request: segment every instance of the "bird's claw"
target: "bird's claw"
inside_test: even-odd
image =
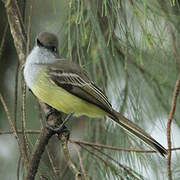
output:
[[[66,133],[69,135],[67,135],[69,139],[70,130],[69,132],[68,128],[64,125],[69,121],[67,120],[70,120],[74,113],[71,113],[67,115],[65,119],[62,123],[61,125],[60,123],[60,126],[56,128],[57,127],[51,127],[53,126],[49,125],[48,120],[49,116],[53,114],[54,113],[56,113],[56,110],[55,112],[52,108],[46,115],[46,128],[47,128],[53,131],[58,134]]]

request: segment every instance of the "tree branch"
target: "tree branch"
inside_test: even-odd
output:
[[[180,56],[178,52],[178,49],[176,45],[176,40],[175,35],[169,22],[168,23],[168,28],[170,35],[172,47],[172,51],[175,59],[176,60],[176,64],[177,70],[179,74],[176,82],[174,90],[173,95],[172,101],[171,108],[168,119],[167,128],[167,133],[168,149],[168,156],[167,167],[169,180],[172,180],[171,163],[171,125],[173,117],[175,113],[177,98],[179,93],[180,85]]]
[[[3,52],[5,41],[8,29],[8,22],[6,25],[3,33],[1,42],[0,47],[0,59],[1,59]]]
[[[34,150],[31,156],[30,161],[28,165],[28,169],[27,173],[26,180],[31,180],[35,179],[35,178],[38,168],[40,161],[42,155],[45,150],[46,145],[48,144],[49,140],[55,133],[55,132],[51,130],[46,128],[42,128],[41,132],[38,139],[37,140],[35,145]]]
[[[89,180],[89,178],[86,172],[84,167],[82,158],[80,152],[79,148],[77,146],[79,145],[75,144],[74,143],[74,148],[77,153],[80,165],[82,173],[84,177],[84,180]]]
[[[23,30],[19,17],[18,9],[17,7],[16,0],[6,0],[5,2],[4,0],[7,15],[10,28],[11,33],[13,37],[14,43],[19,59],[20,63],[23,64],[24,64],[25,58],[25,54],[26,40],[23,34]]]
[[[168,149],[168,159],[167,163],[168,165],[167,170],[168,168],[168,174],[169,180],[172,180],[171,167],[171,125],[172,121],[175,111],[176,107],[176,103],[179,92],[180,86],[180,73],[179,76],[176,82],[176,84],[174,90],[172,102],[171,108],[168,119],[167,128],[167,133]]]
[[[76,140],[70,139],[69,142],[74,143],[80,145],[80,144],[88,146],[96,147],[101,148],[108,149],[116,151],[132,152],[141,153],[158,153],[154,150],[145,150],[141,149],[129,148],[125,148],[119,147],[108,145],[96,143],[85,141],[80,140]],[[180,147],[176,147],[178,148],[171,148],[171,151],[175,151],[180,150]]]
[[[63,134],[60,136],[59,137],[60,141],[61,139],[63,151],[65,159],[69,167],[75,175],[75,179],[77,180],[81,180],[82,178],[81,179],[81,174],[77,168],[76,167],[74,163],[72,162],[68,148],[67,142],[68,144],[67,137]]]
[[[57,179],[59,175],[57,171],[57,168],[54,163],[54,160],[51,155],[49,149],[48,151],[48,146],[46,149],[46,152],[48,156],[49,161],[51,165],[54,175],[53,175],[55,179]]]
[[[39,137],[36,142],[33,152],[32,152],[28,166],[27,174],[26,179],[27,180],[34,180],[35,177],[37,172],[42,155],[46,148],[46,146],[48,143],[50,139],[56,132],[48,128],[44,127],[41,130]],[[50,122],[52,127],[55,127],[60,125],[61,122],[62,124],[62,115],[63,113],[58,112],[58,113],[54,111],[54,113],[53,113],[48,117],[48,121]],[[43,109],[46,114],[49,112],[50,108],[50,107],[44,104],[42,104]]]
[[[25,154],[24,149],[21,143],[19,138],[14,124],[12,119],[11,118],[9,111],[5,102],[1,94],[0,95],[0,100],[3,106],[7,116],[7,118],[9,122],[9,124],[12,130],[12,134],[13,133],[15,138],[16,138],[20,151],[23,158],[23,161],[24,159],[26,165],[28,164],[28,160]]]
[[[70,139],[69,140],[70,143],[78,144],[82,144],[88,146],[92,146],[101,148],[108,149],[116,151],[132,152],[141,153],[158,153],[154,150],[147,150],[131,148],[126,148],[114,146],[103,144],[97,143],[86,141]],[[41,131],[39,130],[25,130],[25,133],[28,134],[40,134]],[[13,134],[13,132],[8,130],[3,130],[5,131],[0,131],[0,135],[9,134],[9,135]],[[171,148],[171,151],[179,151],[180,149],[180,147],[175,147],[177,148]],[[22,134],[22,130],[17,130],[17,134]]]
[[[28,134],[40,134],[41,131],[39,130],[33,130],[29,129],[31,130],[25,130],[25,133]],[[14,133],[12,130],[2,130],[1,132],[0,130],[0,135],[9,134],[10,135]],[[17,134],[22,134],[23,133],[22,130],[17,130],[17,132],[16,130]]]

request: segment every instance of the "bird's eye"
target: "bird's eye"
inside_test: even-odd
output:
[[[51,51],[56,52],[57,52],[57,48],[54,46],[52,46],[51,49]]]
[[[37,37],[37,45],[39,46],[43,46],[43,45]]]

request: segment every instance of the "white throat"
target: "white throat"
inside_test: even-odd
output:
[[[28,56],[26,60],[26,63],[39,64],[50,64],[56,62],[56,57],[53,53],[42,47],[35,46],[32,50],[30,54]]]
[[[48,64],[55,63],[57,60],[55,55],[46,49],[42,47],[35,46],[32,50],[30,54],[28,56],[25,63],[24,70],[24,77],[27,85],[31,90],[32,85],[38,74],[42,68],[41,64]]]

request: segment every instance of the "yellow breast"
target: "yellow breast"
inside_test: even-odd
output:
[[[38,76],[37,80],[33,84],[32,90],[35,95],[42,101],[54,108],[60,111],[68,114],[74,112],[75,114],[75,116],[86,115],[90,117],[101,117],[107,115],[105,114],[107,113],[97,106],[86,101],[70,93],[69,92],[53,83],[53,82],[46,77],[46,74],[41,71],[41,72]]]

